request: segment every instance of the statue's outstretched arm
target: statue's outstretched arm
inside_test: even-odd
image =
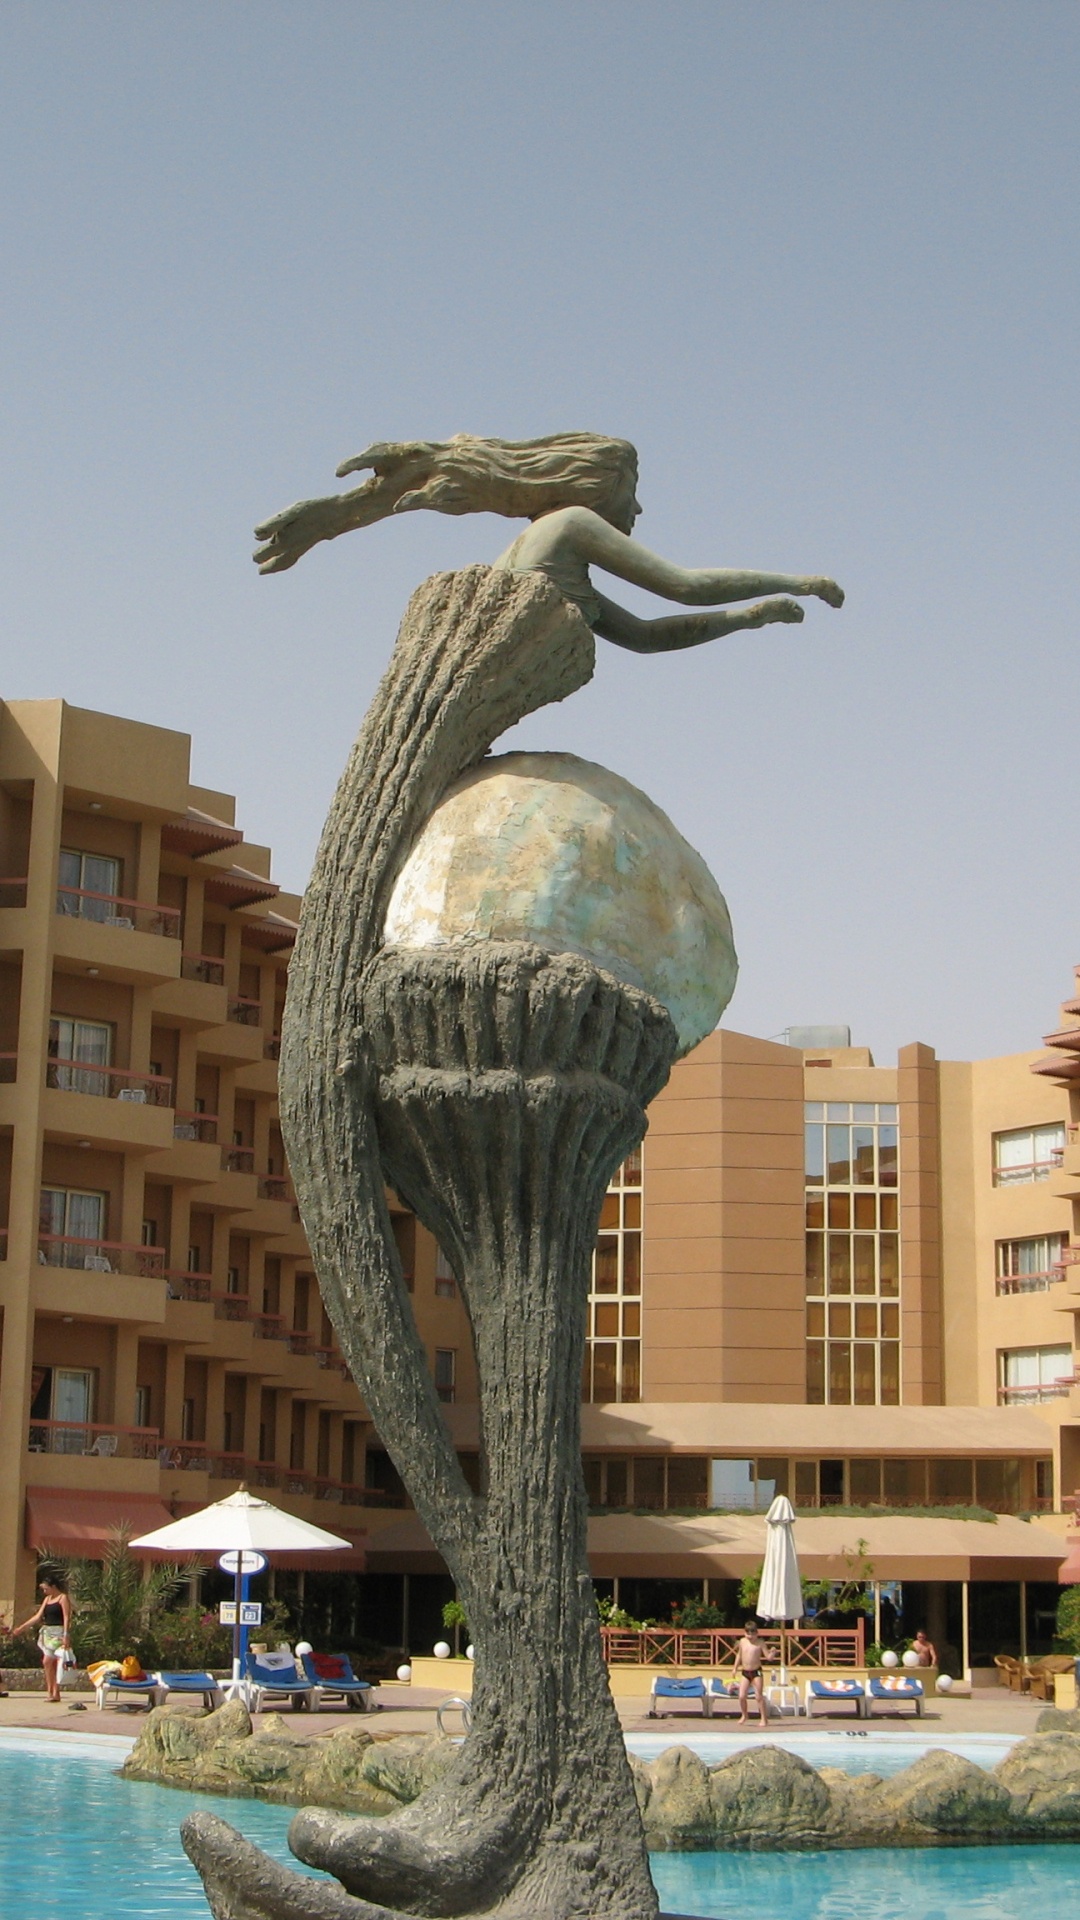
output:
[[[780,598],[763,601],[731,612],[717,611],[701,614],[684,614],[648,620],[640,618],[597,593],[602,615],[592,623],[594,632],[601,638],[637,653],[648,654],[689,648],[740,630],[761,627],[775,622],[798,623],[805,619],[804,610],[791,598]]]
[[[818,597],[835,607],[843,605],[844,593],[834,581],[821,577],[804,577],[721,569],[688,569],[665,560],[615,528],[589,509],[574,507],[550,516],[550,522],[561,521],[560,535],[588,565],[593,565],[668,599],[690,606],[716,606],[762,594],[781,593]]]

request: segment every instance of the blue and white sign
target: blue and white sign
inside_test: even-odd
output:
[[[239,1623],[242,1627],[257,1627],[262,1625],[262,1604],[257,1602],[240,1602]],[[235,1601],[221,1601],[219,1605],[219,1620],[221,1625],[232,1626],[237,1625],[237,1606]]]

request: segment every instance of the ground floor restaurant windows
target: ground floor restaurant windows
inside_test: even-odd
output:
[[[798,1510],[813,1511],[841,1507],[880,1509],[983,1508],[993,1512],[1018,1513],[1049,1509],[1053,1504],[1052,1459],[974,1458],[968,1456],[910,1457],[764,1457],[640,1456],[586,1456],[583,1464],[589,1504],[595,1510],[704,1510],[765,1512],[779,1493],[788,1496]]]

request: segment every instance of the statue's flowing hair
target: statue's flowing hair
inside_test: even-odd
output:
[[[362,485],[354,499],[364,496],[362,524],[369,524],[392,513],[427,508],[455,515],[484,511],[532,519],[559,508],[574,505],[589,507],[622,531],[630,532],[636,510],[637,453],[628,441],[577,431],[517,442],[461,434],[446,442],[376,443],[337,468],[339,477],[370,467],[376,476]]]

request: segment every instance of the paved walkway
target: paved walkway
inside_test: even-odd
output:
[[[1008,1733],[1021,1737],[1032,1732],[1045,1703],[998,1687],[975,1689],[969,1699],[940,1696],[930,1699],[919,1721],[908,1711],[894,1716],[874,1713],[874,1729],[920,1730],[927,1734]],[[146,1716],[143,1707],[126,1703],[97,1712],[92,1694],[67,1694],[60,1705],[50,1705],[41,1694],[12,1694],[0,1699],[0,1729],[49,1730],[134,1738]],[[284,1710],[294,1729],[316,1736],[343,1725],[362,1726],[378,1738],[402,1733],[435,1731],[437,1706],[447,1697],[444,1692],[388,1682],[377,1689],[379,1712],[364,1716],[326,1709],[313,1716]],[[648,1698],[619,1700],[620,1718],[625,1730],[669,1734],[672,1744],[678,1744],[682,1731],[700,1730],[703,1724],[701,1713],[675,1713],[656,1721],[648,1718]],[[786,1717],[783,1724],[787,1734],[825,1725],[851,1724],[852,1714],[842,1707],[835,1715],[815,1715],[811,1723]],[[715,1732],[730,1730],[734,1723],[729,1717],[706,1724]],[[177,1701],[170,1710],[178,1712],[199,1711],[190,1701]],[[448,1716],[447,1731],[457,1732],[460,1724],[456,1716]],[[257,1720],[275,1719],[276,1712],[257,1716]]]

